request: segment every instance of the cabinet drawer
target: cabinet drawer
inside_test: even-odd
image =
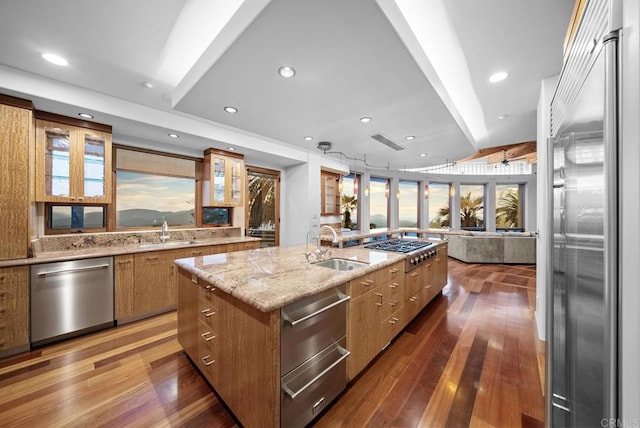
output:
[[[29,301],[28,296],[14,299],[8,299],[0,301],[0,350],[8,349],[14,347],[29,344],[28,322],[29,316]]]
[[[214,330],[218,328],[219,324],[219,316],[217,307],[207,300],[199,299],[199,317],[200,321]]]
[[[382,333],[382,340],[383,346],[389,342],[399,333],[400,333],[406,324],[406,313],[403,306],[400,306],[396,311],[383,322],[381,327]]]
[[[344,347],[344,339],[337,343],[333,344],[282,378],[281,385],[281,427],[301,427],[306,425],[320,412],[339,395],[346,385],[346,360],[350,353]]]
[[[209,284],[201,284],[199,287],[199,296],[200,300],[209,304],[217,306],[217,302],[219,298],[217,295],[218,292],[215,287]]]
[[[366,293],[380,285],[381,283],[375,275],[376,274],[369,274],[353,280],[349,282],[348,294],[349,294],[351,298],[355,298]]]
[[[198,341],[200,349],[205,351],[213,356],[217,360],[218,357],[219,341],[218,331],[213,329],[209,325],[202,321],[200,321],[199,324],[198,335],[199,333]]]
[[[211,336],[212,332],[206,324],[200,321],[199,326],[199,331],[200,337],[198,341],[198,358],[196,363],[199,368],[212,385],[216,384],[218,380],[219,362],[218,348],[217,343],[218,339],[217,335]]]
[[[403,261],[399,263],[395,263],[389,266],[384,267],[375,272],[378,279],[381,283],[392,282],[396,282],[400,281],[404,274],[404,266]]]
[[[345,336],[346,330],[346,303],[350,298],[344,294],[345,286],[340,286],[300,300],[281,309],[281,373],[284,375],[326,347]]]
[[[28,296],[29,289],[28,284],[28,267],[24,266],[22,267],[0,268],[0,300],[5,299],[11,299]]]

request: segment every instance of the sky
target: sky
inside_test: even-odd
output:
[[[194,208],[195,192],[195,180],[186,178],[168,177],[119,171],[116,174],[116,183],[117,207],[118,211],[130,209],[145,209],[177,212]]]

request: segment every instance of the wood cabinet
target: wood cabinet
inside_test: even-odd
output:
[[[337,173],[321,170],[321,215],[340,215],[341,199],[341,193],[340,189],[341,179],[341,175]]]
[[[163,250],[115,256],[114,260],[115,310],[116,320],[120,323],[131,321],[159,313],[175,309],[177,300],[177,284],[176,267],[174,263],[176,259],[202,256],[221,253],[245,250],[259,247],[259,241],[244,242],[186,248],[171,250]]]
[[[441,291],[443,287],[447,285],[448,279],[448,247],[447,243],[443,243],[437,247],[437,253],[434,266],[434,286],[437,291],[435,293]]]
[[[244,202],[245,171],[243,155],[214,149],[207,149],[204,156],[203,165],[202,198],[204,207],[234,207],[243,206]]]
[[[348,304],[347,327],[347,349],[352,353],[347,360],[347,379],[353,379],[383,348],[402,328],[401,326],[404,290],[404,262],[399,262],[350,281],[347,287],[347,293],[352,297]]]
[[[28,254],[30,233],[29,229],[31,148],[33,148],[34,129],[32,109],[30,102],[0,95],[0,242],[0,260],[26,258]]]
[[[28,349],[29,343],[29,273],[27,266],[0,268],[0,357],[19,351]]]
[[[118,255],[114,257],[114,264],[115,316],[116,320],[122,320],[130,318],[135,315],[134,306],[134,299],[133,297],[135,280],[134,275],[134,255],[126,254],[128,255]]]
[[[94,124],[105,130],[91,129],[48,120],[38,119],[36,123],[36,200],[40,202],[84,203],[111,203],[111,177],[111,132],[109,126]]]
[[[275,427],[280,425],[280,311],[262,312],[207,284],[183,269],[178,269],[178,340],[196,366],[244,426],[262,426]]]

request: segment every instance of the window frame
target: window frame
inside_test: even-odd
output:
[[[487,183],[460,183],[460,191],[458,196],[459,208],[458,216],[460,219],[460,230],[471,231],[487,231]],[[471,186],[482,187],[482,227],[475,227],[463,226],[461,217],[462,213],[462,205],[461,201],[462,197],[465,192],[462,191],[463,186]]]
[[[421,195],[420,188],[420,182],[416,180],[402,179],[398,179],[398,189],[399,193],[398,204],[398,227],[403,227],[399,225],[401,220],[400,215],[401,203],[403,196],[402,188],[402,184],[409,184],[415,185],[416,197],[414,201],[415,205],[415,212],[416,230],[420,228],[420,199]],[[412,227],[406,227],[410,229]]]
[[[496,185],[494,221],[495,221],[495,228],[496,232],[522,232],[526,231],[525,220],[525,199],[526,183],[517,182],[515,183],[498,183]],[[516,186],[518,193],[518,221],[521,226],[508,228],[502,227],[498,227],[498,210],[499,206],[498,187],[501,186]]]
[[[77,233],[93,233],[108,232],[108,225],[109,209],[108,204],[78,204],[59,202],[45,202],[44,219],[44,235],[53,235]],[[103,224],[106,225],[102,228],[90,228],[76,229],[72,228],[64,229],[55,229],[51,228],[52,217],[51,212],[52,208],[56,206],[66,206],[70,207],[74,206],[93,207],[103,207]]]
[[[453,206],[453,199],[455,195],[451,196],[454,190],[454,182],[432,181],[428,181],[429,191],[429,209],[431,208],[432,192],[432,185],[448,185],[448,199],[447,197],[449,213],[448,216],[448,225],[444,227],[433,228],[436,229],[451,229],[452,225],[452,215],[451,211]],[[428,211],[426,214],[427,218],[427,224],[428,228],[432,228],[431,225],[431,219]]]
[[[385,193],[390,187],[390,179],[386,177],[370,176],[369,181],[369,186],[370,190],[369,193],[369,216],[368,220],[370,231],[371,229],[371,202],[372,188],[371,183],[374,182],[384,183],[386,187],[385,188]],[[386,204],[386,225],[379,227],[374,228],[373,230],[380,229],[390,229],[390,194],[385,194]]]

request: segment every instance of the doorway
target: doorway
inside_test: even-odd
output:
[[[270,247],[279,245],[279,221],[280,171],[250,166],[246,166],[247,178],[247,208],[245,212],[245,234],[248,236],[262,238],[261,247]]]

